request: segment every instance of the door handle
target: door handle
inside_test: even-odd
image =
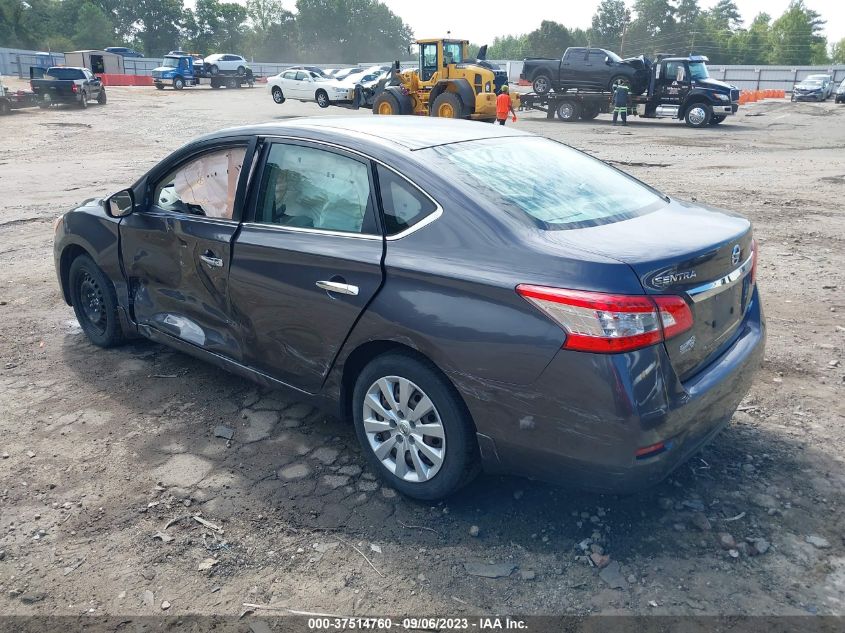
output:
[[[210,267],[215,268],[219,268],[223,266],[223,259],[216,257],[209,250],[207,253],[200,256],[200,259]]]
[[[316,286],[327,291],[338,294],[342,294],[354,296],[357,296],[359,292],[359,288],[353,285],[340,282],[326,281],[321,280],[316,282]]]

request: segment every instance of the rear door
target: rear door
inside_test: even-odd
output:
[[[272,140],[265,145],[259,173],[260,181],[251,193],[250,216],[234,242],[230,282],[232,308],[245,342],[245,363],[304,391],[315,392],[320,388],[341,346],[363,310],[381,286],[384,241],[377,217],[371,166],[367,159],[334,147],[302,141]]]
[[[237,361],[241,358],[239,335],[231,320],[228,298],[228,283],[232,241],[238,229],[246,178],[245,158],[253,146],[247,138],[208,144],[151,175],[145,208],[121,220],[120,229],[121,258],[129,286],[131,308],[136,322]]]

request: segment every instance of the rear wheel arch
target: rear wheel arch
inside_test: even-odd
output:
[[[375,340],[366,342],[360,345],[351,352],[344,362],[340,384],[339,405],[339,410],[343,419],[352,421],[352,408],[354,387],[358,377],[367,365],[378,357],[388,354],[404,354],[428,365],[444,378],[449,385],[471,423],[473,432],[478,431],[461,392],[447,374],[429,356],[407,343],[390,340]]]

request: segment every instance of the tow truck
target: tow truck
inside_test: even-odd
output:
[[[239,74],[235,71],[218,71],[214,75],[206,66],[201,56],[187,53],[171,53],[163,57],[163,65],[152,70],[153,83],[157,89],[162,90],[167,86],[171,86],[177,91],[189,86],[210,85],[214,90],[222,87],[233,88],[240,88],[245,85],[252,88],[255,82],[255,76],[250,68],[246,68],[244,74]]]
[[[700,55],[684,56],[660,56],[651,64],[648,88],[642,95],[631,95],[629,102],[629,114],[647,118],[671,118],[685,121],[689,127],[701,128],[722,123],[727,117],[737,112],[740,92],[736,87],[711,78],[707,69],[708,57]],[[556,115],[561,120],[567,122],[593,119],[601,113],[612,112],[612,91],[600,91],[568,90],[563,92],[529,93],[520,96],[521,110],[538,110],[546,112],[549,120]]]

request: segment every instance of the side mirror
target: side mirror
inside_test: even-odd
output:
[[[134,210],[134,195],[132,191],[127,189],[119,192],[111,196],[106,202],[106,211],[109,216],[115,218],[121,218],[130,215]]]
[[[609,66],[610,64],[611,66],[611,61],[609,57],[605,57],[605,64]]]

